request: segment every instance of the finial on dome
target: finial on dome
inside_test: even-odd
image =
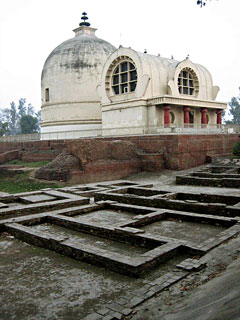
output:
[[[79,26],[85,26],[89,27],[90,25],[90,23],[85,21],[88,20],[87,14],[88,13],[84,12],[82,14],[81,20],[82,20],[84,21],[80,23]]]
[[[79,23],[79,27],[73,30],[75,33],[75,37],[82,36],[82,35],[89,36],[95,36],[95,32],[97,29],[90,27],[90,23],[85,21],[88,20],[87,13],[85,12],[83,12],[81,17],[82,21],[83,22]]]

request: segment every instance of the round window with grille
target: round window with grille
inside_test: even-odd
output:
[[[183,68],[179,74],[178,79],[178,89],[180,94],[186,95],[197,96],[197,95],[199,91],[199,82],[196,73],[190,68]]]
[[[134,63],[129,57],[123,56],[122,57],[118,57],[111,65],[107,73],[106,82],[106,90],[110,91],[110,87],[111,89],[111,94],[116,95],[118,95],[130,93],[134,92],[136,90],[137,82],[137,72],[136,67]]]

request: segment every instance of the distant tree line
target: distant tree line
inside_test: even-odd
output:
[[[30,102],[27,106],[25,98],[20,98],[18,104],[18,106],[16,106],[15,102],[11,102],[9,108],[0,109],[0,136],[16,135],[21,134],[27,134],[41,131],[40,130],[40,111],[36,112],[34,108]]]
[[[239,89],[239,95],[235,97],[232,97],[231,102],[230,100],[229,105],[230,107],[229,112],[232,118],[231,120],[225,120],[226,124],[231,124],[240,125],[240,87]]]

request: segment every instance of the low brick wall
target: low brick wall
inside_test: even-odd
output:
[[[141,159],[145,170],[149,167],[151,162],[154,171],[158,171],[165,167],[166,168],[176,170],[181,170],[198,166],[206,163],[206,156],[217,156],[231,155],[233,146],[239,139],[239,135],[235,134],[224,134],[214,135],[164,135],[142,136],[136,136],[124,137],[85,139],[70,141],[66,141],[67,148],[70,153],[81,159],[85,162],[97,160],[111,159],[109,153],[115,154],[112,148],[114,141],[118,149],[118,156],[115,155],[115,160],[131,160],[136,158]],[[124,145],[125,142],[131,143],[131,153],[129,147]],[[145,162],[148,158],[149,163]],[[136,148],[134,151],[134,144]],[[160,161],[161,156],[162,160]]]
[[[206,156],[212,156],[216,155],[221,156],[232,154],[232,149],[236,142],[239,141],[239,134],[221,134],[211,135],[204,134],[206,135],[176,135],[142,136],[138,136],[127,138],[131,141],[134,142],[146,153],[161,153],[164,155],[165,165],[166,169],[181,170],[198,166],[206,163]]]
[[[116,161],[105,160],[94,162],[89,163],[85,165],[83,171],[72,171],[71,177],[70,181],[73,183],[78,182],[85,183],[101,181],[113,180],[117,180],[128,176],[135,173],[142,171],[142,164],[140,160],[136,160],[132,159],[133,160],[126,160]]]
[[[123,178],[133,173],[144,170],[153,171],[159,171],[164,168],[176,170],[181,170],[198,166],[206,163],[206,157],[231,155],[233,146],[239,139],[238,134],[182,135],[171,134],[167,135],[156,135],[96,138],[84,138],[76,140],[60,140],[0,143],[0,154],[6,151],[19,150],[32,161],[34,159],[38,160],[41,156],[51,159],[65,149],[65,150],[79,159],[81,163],[81,170],[72,172],[72,179],[83,183]]]
[[[20,158],[20,154],[19,150],[13,150],[11,151],[7,151],[1,154],[0,155],[0,164],[3,164],[12,160],[18,159]]]
[[[64,149],[66,149],[66,143],[63,141],[31,141],[27,142],[0,142],[0,164],[6,163],[11,160],[17,159],[22,160],[27,162],[47,160],[52,160]]]

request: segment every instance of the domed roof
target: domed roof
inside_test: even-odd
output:
[[[75,37],[67,40],[62,43],[53,50],[48,57],[44,65],[42,73],[42,78],[44,77],[50,67],[50,69],[58,69],[58,72],[63,72],[65,73],[69,71],[78,73],[82,75],[82,70],[86,69],[90,71],[90,73],[94,69],[98,69],[99,64],[101,67],[105,63],[106,59],[116,48],[108,42],[97,37],[95,34],[96,29],[85,26],[82,26],[72,31],[76,33]]]
[[[61,61],[67,61],[65,67],[70,66],[74,68],[83,67],[90,67],[92,66],[81,65],[75,64],[70,62],[82,61],[87,59],[89,55],[94,55],[98,54],[109,55],[116,48],[106,41],[99,38],[94,35],[84,34],[71,39],[65,41],[53,50],[48,57],[45,64],[44,68],[50,64],[52,59],[61,59]]]
[[[89,23],[84,21],[89,18],[84,16],[78,28],[74,29],[75,37],[65,41],[55,48],[47,58],[42,71],[41,87],[42,95],[42,128],[47,126],[53,130],[59,130],[56,126],[60,126],[85,123],[86,124],[101,123],[101,117],[100,98],[97,92],[97,87],[100,83],[103,67],[108,57],[116,48],[108,42],[97,37],[95,34],[96,29],[92,28]]]

